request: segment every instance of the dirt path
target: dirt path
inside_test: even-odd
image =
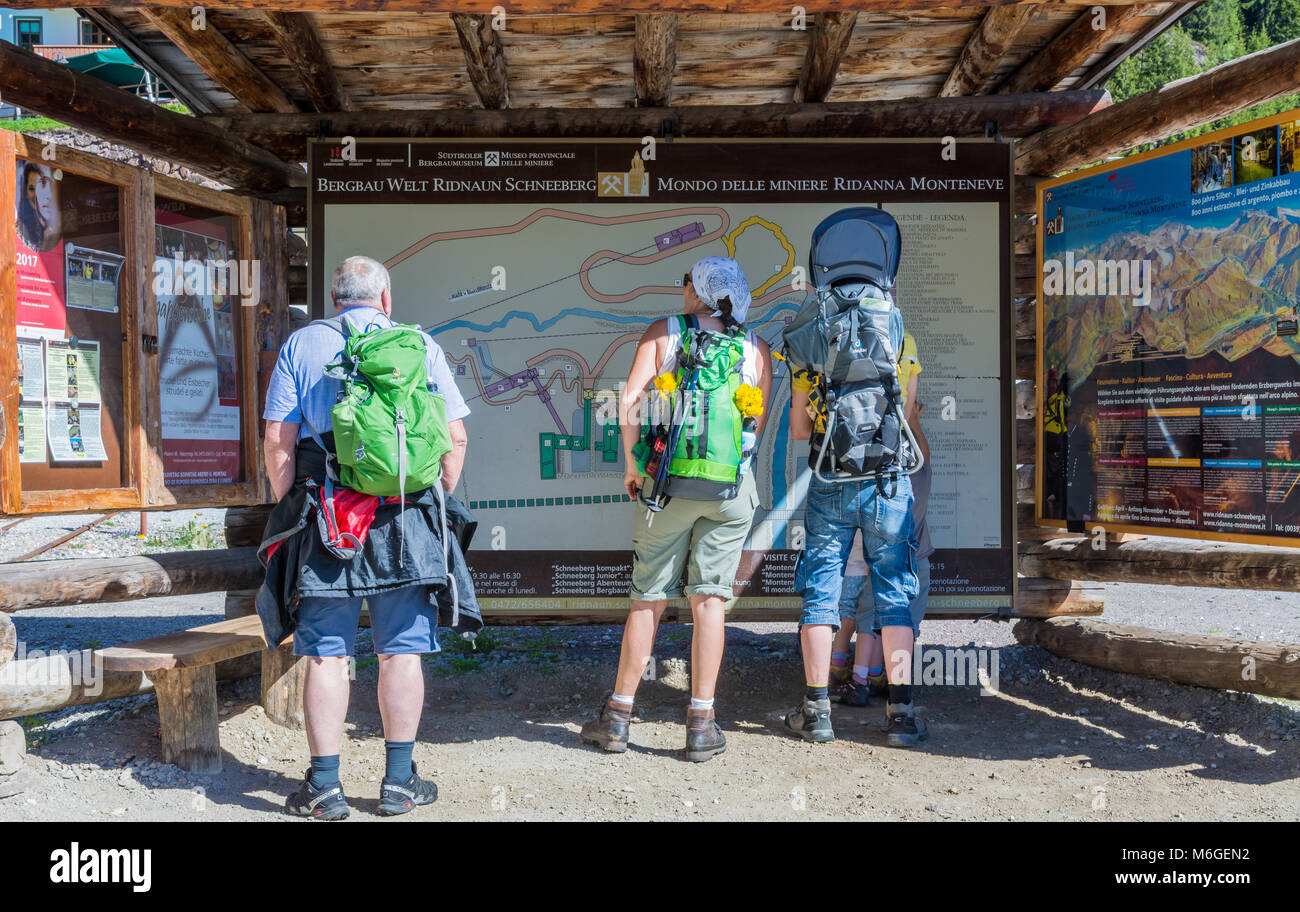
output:
[[[428,661],[427,709],[414,756],[440,786],[440,801],[406,819],[998,819],[1098,820],[1131,819],[1295,820],[1300,817],[1300,711],[1289,705],[1093,670],[1011,642],[1005,625],[946,623],[928,625],[929,645],[989,644],[998,656],[999,693],[981,697],[977,686],[928,686],[919,695],[933,735],[920,751],[901,751],[883,745],[881,707],[834,711],[839,742],[809,746],[785,736],[779,718],[799,694],[801,676],[792,624],[731,627],[718,711],[730,745],[726,754],[702,765],[681,760],[690,628],[670,625],[661,632],[655,679],[642,685],[629,753],[609,756],[580,745],[575,732],[613,680],[617,630],[494,628],[495,649],[474,655],[445,654]],[[220,684],[225,771],[201,778],[159,763],[156,703],[149,697],[120,702],[79,727],[49,734],[28,756],[29,792],[0,801],[0,819],[287,820],[278,809],[307,766],[306,739],[264,719],[254,679]],[[372,657],[359,661],[341,773],[357,819],[373,819],[384,750],[375,696],[376,669]]]

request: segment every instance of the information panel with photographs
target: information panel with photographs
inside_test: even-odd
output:
[[[241,429],[237,363],[235,283],[238,279],[230,245],[229,217],[204,211],[199,219],[186,204],[161,201],[156,211],[154,281],[158,320],[164,482],[169,486],[233,483],[240,480]]]
[[[1039,518],[1051,524],[1288,544],[1300,536],[1300,150],[1297,146],[1300,110],[1217,132],[1039,185]]]
[[[652,151],[629,142],[449,141],[314,143],[310,156],[312,304],[325,315],[332,266],[349,255],[366,254],[386,263],[392,275],[395,319],[423,324],[444,350],[472,413],[467,420],[470,454],[459,490],[480,523],[470,560],[480,598],[488,608],[569,612],[622,610],[628,594],[634,510],[622,488],[624,459],[615,405],[639,336],[653,320],[682,311],[682,276],[704,255],[735,256],[753,289],[747,325],[778,349],[784,328],[804,301],[810,234],[819,221],[847,206],[882,206],[900,221],[903,242],[896,297],[924,367],[918,381],[934,471],[927,520],[934,546],[930,605],[936,612],[1009,609],[1014,583],[1014,484],[1010,291],[1010,154],[1006,143],[903,142],[659,142]],[[760,502],[735,586],[745,608],[794,608],[794,563],[802,542],[803,504],[810,474],[807,444],[791,439],[788,417],[790,381],[784,364],[777,362],[767,425],[754,460]]]
[[[18,435],[23,489],[33,491],[72,488],[117,488],[126,480],[121,441],[124,435],[122,316],[118,292],[124,260],[121,248],[119,187],[65,171],[47,162],[19,158],[16,162],[16,320],[18,373],[20,380]]]

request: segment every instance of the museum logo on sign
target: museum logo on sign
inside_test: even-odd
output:
[[[639,153],[633,155],[629,170],[625,172],[597,172],[597,191],[599,197],[644,197],[649,196],[650,178]]]
[[[1062,209],[1058,204],[1055,218],[1045,221],[1044,226],[1045,236],[1050,237],[1059,235],[1065,232],[1065,221]]]
[[[1147,259],[1126,260],[1075,258],[1073,251],[1068,251],[1064,260],[1050,259],[1044,261],[1042,287],[1044,295],[1109,296],[1130,297],[1133,307],[1144,307],[1150,304],[1152,289],[1152,262]]]

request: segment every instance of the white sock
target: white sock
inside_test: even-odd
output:
[[[634,705],[634,697],[613,693],[611,698],[613,701],[624,705],[630,707]]]
[[[715,700],[712,698],[707,700],[703,700],[692,697],[690,701],[690,708],[698,710],[707,710],[713,708]]]
[[[861,681],[865,682],[868,678],[869,672],[868,666],[855,664],[853,667],[853,673],[854,677]]]

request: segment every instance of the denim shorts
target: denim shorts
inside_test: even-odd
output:
[[[856,531],[861,528],[863,539],[863,559],[867,565],[877,621],[881,626],[912,626],[911,603],[919,591],[913,538],[912,493],[910,479],[903,475],[894,483],[886,482],[886,497],[880,493],[874,480],[844,483],[824,482],[811,477],[805,509],[805,545],[796,565],[795,588],[802,593],[803,605],[800,624],[824,624],[839,628],[841,595],[847,561]]]
[[[363,601],[368,605],[375,654],[379,655],[439,652],[435,608],[429,604],[427,586],[419,585],[363,597],[339,598],[303,597],[297,616],[297,625],[294,636],[294,654],[300,656],[329,657],[352,657]]]
[[[844,579],[839,607],[841,620],[853,619],[857,629],[879,633],[883,625],[877,623],[876,612],[867,576],[849,576]],[[921,622],[928,609],[928,593],[930,581],[930,558],[926,556],[916,559],[916,566],[919,589],[918,594],[910,603],[911,623],[914,634],[919,636]]]

